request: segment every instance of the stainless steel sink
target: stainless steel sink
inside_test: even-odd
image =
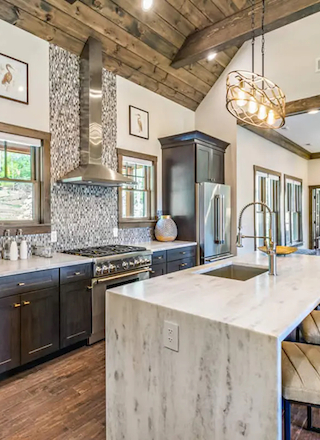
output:
[[[253,266],[248,266],[233,264],[231,264],[206,272],[201,273],[204,275],[232,279],[234,280],[245,281],[260,275],[269,271],[267,268],[261,268]]]

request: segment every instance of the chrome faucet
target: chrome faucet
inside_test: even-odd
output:
[[[236,243],[239,248],[243,247],[242,239],[247,238],[255,238],[253,239],[259,238],[264,239],[265,245],[267,250],[267,254],[269,258],[269,275],[277,275],[276,247],[276,244],[273,238],[272,229],[272,211],[266,203],[260,202],[251,202],[245,206],[241,211],[239,217],[238,228],[237,241]],[[267,209],[270,217],[270,223],[269,236],[246,236],[241,234],[242,224],[242,217],[245,210],[249,207],[254,205],[261,205]]]

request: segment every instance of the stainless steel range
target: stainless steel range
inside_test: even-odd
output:
[[[150,268],[152,255],[150,251],[145,248],[132,246],[120,245],[109,245],[107,246],[72,250],[65,253],[87,257],[93,259],[93,278],[91,283],[92,299],[92,334],[89,340],[89,345],[105,338],[105,307],[106,289],[150,278]]]

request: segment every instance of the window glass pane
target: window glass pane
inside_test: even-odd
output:
[[[147,217],[147,194],[142,191],[130,191],[122,190],[122,214],[124,218],[143,218]]]
[[[6,177],[5,176],[5,157],[4,146],[3,142],[0,141],[0,178]]]
[[[0,181],[0,221],[10,221],[33,220],[33,183],[6,182]]]
[[[32,180],[31,152],[31,147],[7,143],[7,177],[11,179],[26,180]]]

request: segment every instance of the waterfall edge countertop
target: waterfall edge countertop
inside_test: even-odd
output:
[[[93,261],[92,259],[85,257],[76,256],[60,253],[55,253],[52,258],[45,258],[41,257],[33,256],[26,260],[21,260],[13,261],[0,259],[0,278],[7,276],[12,276],[25,273],[41,271],[82,264],[87,264]]]
[[[138,246],[144,247],[151,251],[152,251],[152,253],[161,251],[165,251],[175,249],[192,246],[196,246],[198,242],[186,241],[176,240],[172,242],[162,242],[154,240],[151,241],[134,243],[137,247]]]
[[[320,258],[314,256],[296,255],[278,258],[278,277],[270,276],[267,272],[246,281],[240,281],[203,275],[203,272],[232,263],[268,268],[268,258],[259,252],[222,261],[107,290],[107,327],[106,342],[108,347],[106,359],[107,395],[107,419],[116,421],[119,407],[122,412],[122,423],[107,424],[107,437],[138,440],[142,438],[195,440],[194,438],[228,440],[280,440],[282,436],[281,342],[320,302]],[[173,338],[177,338],[178,346],[172,346]]]

